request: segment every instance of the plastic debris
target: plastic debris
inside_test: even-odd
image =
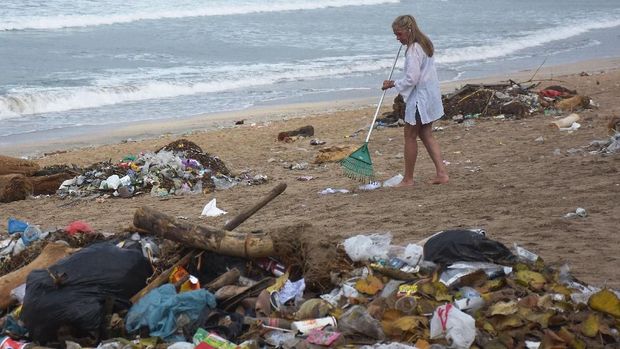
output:
[[[214,198],[205,205],[202,211],[201,216],[212,217],[216,217],[227,213],[227,212],[216,207],[216,199]]]

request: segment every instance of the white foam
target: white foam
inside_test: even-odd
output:
[[[254,13],[308,10],[352,6],[365,6],[399,2],[399,0],[324,0],[320,1],[310,0],[289,0],[287,1],[271,1],[249,2],[242,4],[229,4],[225,2],[218,4],[211,4],[199,6],[188,6],[184,9],[167,8],[158,10],[150,10],[148,6],[144,9],[137,9],[127,13],[103,14],[64,15],[48,16],[22,16],[4,19],[0,23],[0,30],[51,29],[94,26],[127,23],[144,20],[172,19],[177,18],[236,15]]]
[[[179,67],[129,71],[110,71],[108,76],[102,76],[90,86],[46,88],[31,88],[13,89],[7,94],[0,97],[0,120],[28,115],[98,107],[154,99],[158,99],[226,91],[287,82],[325,78],[349,77],[389,67],[391,59],[386,57],[364,56],[343,57],[331,57],[319,60],[300,61],[281,64],[257,64],[234,66],[233,65],[204,67]],[[205,76],[218,77],[205,80]]]
[[[498,42],[487,45],[482,45],[470,46],[462,48],[452,48],[438,53],[436,63],[446,64],[471,61],[485,60],[507,56],[518,51],[538,46],[554,41],[567,39],[593,30],[609,28],[620,26],[620,18],[610,18],[608,19],[600,19],[578,23],[562,24],[555,27],[546,28],[545,30],[527,34],[519,38],[505,38]]]

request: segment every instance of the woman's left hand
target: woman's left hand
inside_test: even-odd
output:
[[[383,81],[382,90],[386,90],[390,88],[393,88],[395,85],[393,80],[385,80]]]

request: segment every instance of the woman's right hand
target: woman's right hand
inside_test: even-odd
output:
[[[395,85],[393,80],[385,80],[383,81],[382,90],[386,90],[390,88],[393,88]]]

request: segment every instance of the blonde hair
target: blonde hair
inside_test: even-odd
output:
[[[434,46],[432,42],[419,28],[413,16],[409,15],[401,15],[394,20],[392,24],[392,30],[403,29],[409,31],[409,44],[413,44],[417,42],[422,48],[427,55],[427,56],[432,57],[434,53]]]

